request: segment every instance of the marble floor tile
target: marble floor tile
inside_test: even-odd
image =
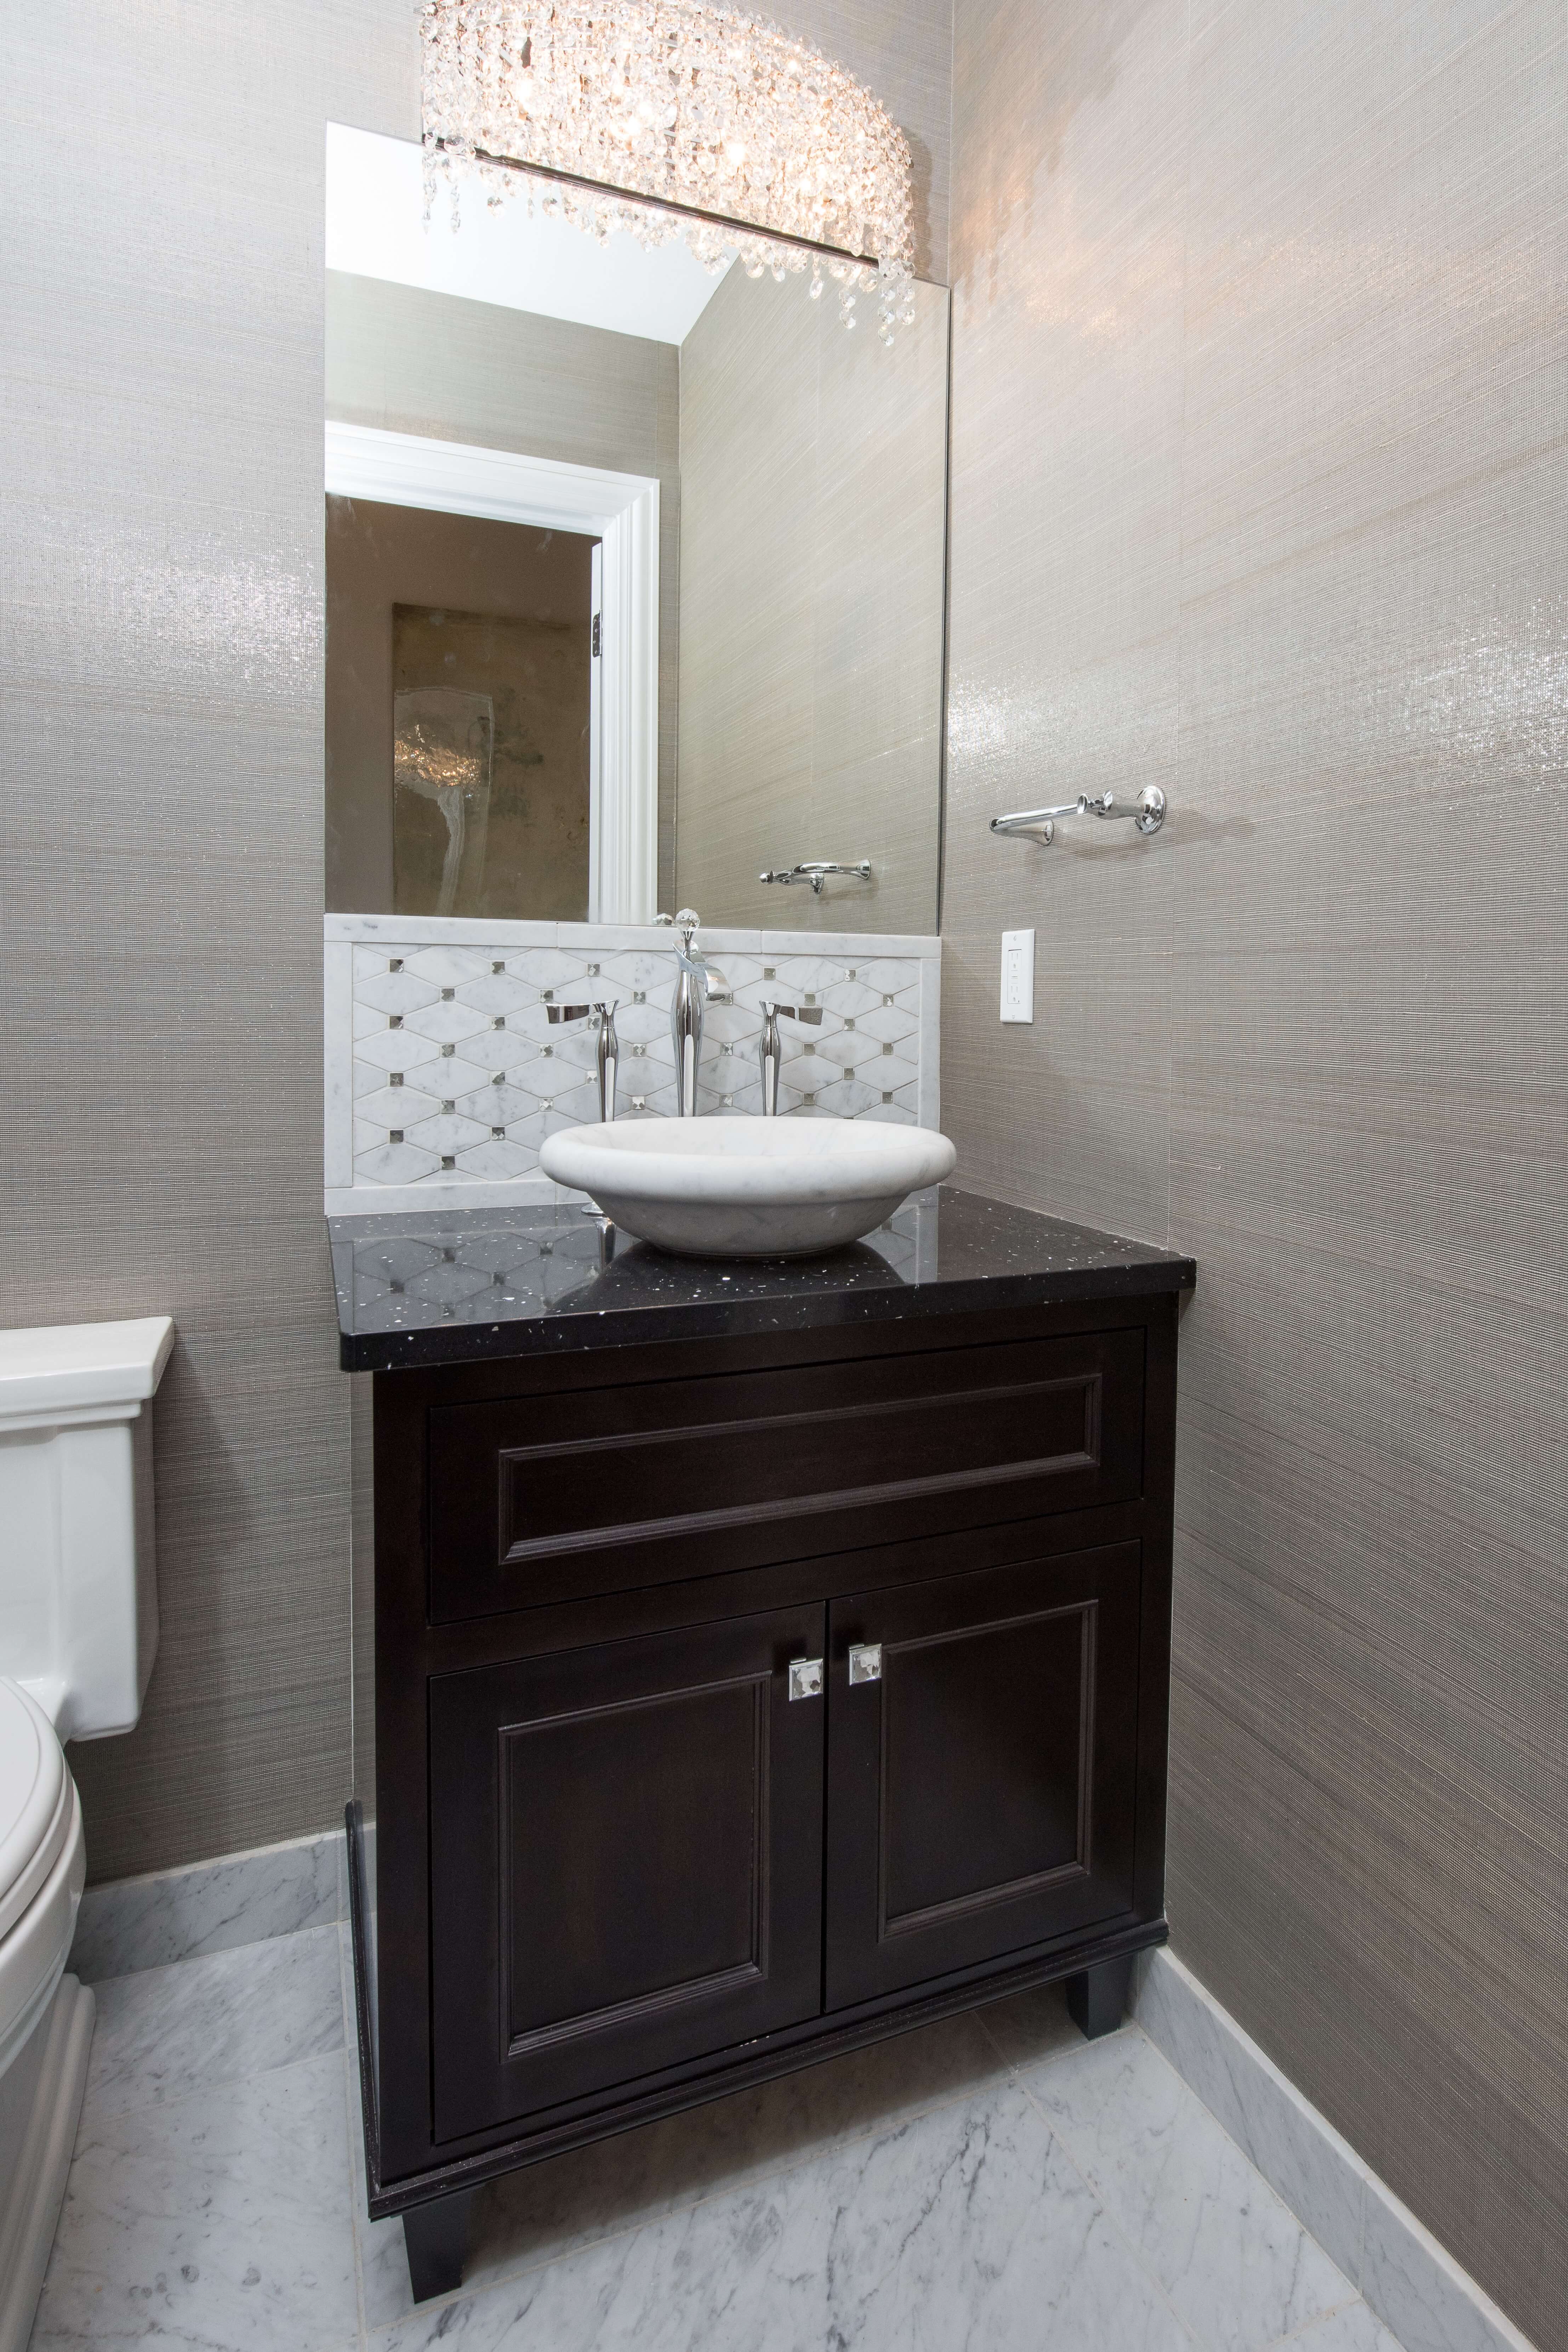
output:
[[[1134,2005],[1138,2023],[1244,2153],[1353,2284],[1362,2282],[1365,2168],[1263,2052],[1249,2040],[1167,1948],[1141,1956]]]
[[[82,2126],[32,2339],[31,2352],[74,2352],[161,2340],[220,2352],[324,2352],[358,2340],[358,2315],[350,2219],[343,2055],[338,2052],[159,2105],[100,2114]]]
[[[1381,2182],[1369,2179],[1365,2206],[1362,2289],[1370,2305],[1384,2317],[1408,2352],[1531,2352],[1528,2342],[1501,2312],[1483,2299],[1449,2254]]]
[[[344,2039],[338,1927],[329,1926],[100,1982],[96,1988],[97,2017],[84,2109],[86,2118],[156,2105],[341,2049]]]
[[[729,2191],[404,2321],[371,2339],[377,2352],[421,2352],[437,2344],[468,2352],[1194,2352],[1193,2341],[1031,2103],[1009,2084],[894,2124],[776,2178]]]
[[[1052,1988],[931,2026],[511,2176],[484,2192],[461,2293],[413,2308],[400,2222],[366,2221],[352,1968],[346,1930],[328,1927],[101,1984],[91,2084],[32,2352],[166,2340],[212,2352],[395,2352],[458,2345],[479,2352],[1373,2352],[1400,2348],[1138,2028],[1086,2046]]]
[[[1085,2047],[1084,2038],[1068,2015],[1064,1985],[1058,1983],[1039,1987],[988,2005],[973,2013],[1012,2066],[1038,2064],[1061,2053],[1081,2053]]]
[[[733,2187],[798,2166],[813,2157],[1002,2079],[1005,2068],[974,2017],[963,2015],[848,2054],[509,2176],[486,2189],[476,2214],[465,2284],[473,2289]],[[367,2326],[374,2327],[413,2310],[400,2224],[366,2222],[362,2194],[356,2203]]]
[[[1363,2300],[1359,2299],[1321,2318],[1312,2321],[1303,2329],[1283,2340],[1278,2352],[1401,2352],[1401,2347]]]
[[[82,1899],[68,1965],[89,1983],[331,1924],[342,1916],[345,1899],[342,1862],[347,1844],[341,1828],[312,1838],[297,1840],[170,1872],[88,1888]]]
[[[1125,2032],[1021,2074],[1017,2079],[1079,2162],[1095,2189],[1200,2341],[1215,2352],[1258,2352],[1320,2315],[1354,2299],[1355,2291],[1142,2032]]]

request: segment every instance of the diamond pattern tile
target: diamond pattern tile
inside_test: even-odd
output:
[[[355,1066],[370,1066],[382,1073],[402,1070],[408,1073],[439,1058],[439,1043],[401,1029],[395,1031],[384,1028],[377,1034],[354,1042]]]
[[[619,1117],[673,1117],[676,1106],[668,1012],[676,972],[668,947],[605,952],[479,945],[353,948],[352,1115],[353,1183],[368,1187],[502,1182],[538,1176],[538,1150],[547,1133],[598,1118],[595,1026],[552,1026],[546,1003],[606,1002],[615,1006],[620,1044]],[[909,1125],[918,1118],[921,965],[911,959],[845,955],[714,954],[734,996],[708,1009],[698,1104],[701,1114],[761,1115],[758,1051],[763,998],[822,1007],[820,1028],[784,1027],[779,1106],[782,1115],[856,1117]],[[437,1267],[396,1265],[385,1258],[360,1265],[358,1279],[391,1301],[424,1282],[430,1298],[450,1303],[477,1295]],[[584,1280],[592,1254],[585,1240],[584,1264],[563,1258],[559,1288]],[[514,1268],[486,1261],[472,1279],[504,1286]]]
[[[384,1014],[407,1013],[423,1008],[439,1000],[439,986],[405,970],[394,972],[388,970],[355,980],[355,1002]]]
[[[489,1017],[472,1006],[459,1002],[455,994],[450,998],[441,997],[405,1016],[404,1033],[430,1038],[439,1043],[458,1043],[489,1030]]]

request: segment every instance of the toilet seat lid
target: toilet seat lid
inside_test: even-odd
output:
[[[0,1678],[0,1915],[8,1909],[7,1898],[25,1876],[31,1876],[46,1843],[58,1845],[58,1832],[66,1811],[67,1771],[63,1751],[48,1718],[26,1692],[14,1683]]]

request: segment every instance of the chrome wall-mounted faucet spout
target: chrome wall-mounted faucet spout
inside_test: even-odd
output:
[[[764,1000],[762,1006],[763,1019],[759,1045],[763,1115],[776,1117],[781,1055],[781,1048],[777,1024],[781,1018],[812,1025],[819,1025],[823,1018],[821,1007],[795,1007]]]
[[[698,1079],[706,1003],[729,999],[731,986],[720,970],[710,964],[693,942],[701,919],[693,909],[681,909],[673,920],[679,935],[675,949],[679,975],[671,1008],[671,1033],[676,1062],[677,1116],[685,1118],[696,1116]],[[659,923],[668,923],[670,918],[659,916]]]
[[[616,1118],[617,1095],[618,1042],[615,1021],[615,1006],[601,1003],[577,1005],[549,1004],[546,1008],[547,1019],[551,1025],[576,1023],[595,1014],[597,1033],[597,1068],[601,1122],[608,1123]]]

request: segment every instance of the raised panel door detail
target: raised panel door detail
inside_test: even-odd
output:
[[[510,1726],[500,1732],[503,2016],[509,2056],[515,2057],[765,1976],[768,1676],[755,1677]]]
[[[574,2102],[817,2014],[821,2004],[821,1839],[825,1703],[788,1700],[790,1662],[822,1653],[824,1610],[812,1606],[438,1677],[430,1685],[433,2010],[436,2137],[445,2139]]]
[[[431,1412],[431,1614],[438,1622],[784,1559],[805,1553],[1126,1499],[1139,1493],[1142,1458],[1143,1336],[1134,1329],[904,1355],[435,1409]]]
[[[1096,1600],[883,1645],[879,1925],[881,1936],[902,1934],[1084,1875],[1089,1867]],[[984,1783],[984,1803],[973,1802],[976,1781]]]
[[[1066,1557],[1040,1558],[840,1600],[830,1608],[826,1997],[831,2010],[1024,1950],[1132,1911],[1141,1549],[1127,1543]],[[879,1677],[851,1685],[847,1654],[870,1643],[880,1649]]]

